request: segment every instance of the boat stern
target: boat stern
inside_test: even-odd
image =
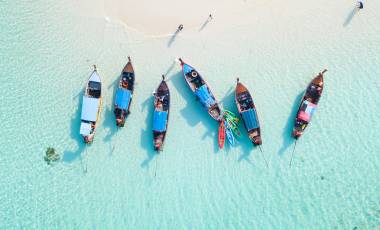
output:
[[[163,133],[155,132],[154,133],[154,138],[153,142],[154,150],[158,152],[158,153],[163,150],[164,139],[164,135]]]
[[[93,142],[94,136],[92,133],[91,135],[83,136],[83,139],[86,144],[91,144]]]
[[[154,150],[158,153],[162,151],[163,149],[163,144],[162,142],[158,140],[154,140]]]
[[[262,140],[260,136],[256,136],[256,137],[252,139],[252,142],[254,146],[257,146],[262,144]]]
[[[117,118],[116,119],[116,126],[119,127],[124,127],[125,121],[125,119]]]
[[[297,140],[300,136],[301,138],[302,133],[303,132],[296,129],[293,129],[292,136]]]

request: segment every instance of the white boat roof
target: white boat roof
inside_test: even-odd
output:
[[[101,82],[100,76],[98,75],[97,71],[93,71],[89,79],[89,81],[97,82]]]
[[[91,125],[90,123],[82,122],[81,123],[80,130],[80,134],[84,136],[86,136],[90,135],[91,131]]]
[[[82,120],[90,121],[95,122],[97,118],[98,108],[99,110],[100,100],[97,98],[93,98],[85,96],[83,96],[82,108],[81,119]]]

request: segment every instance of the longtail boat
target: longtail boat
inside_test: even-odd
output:
[[[167,130],[169,117],[170,107],[170,92],[168,87],[165,81],[165,77],[166,76],[162,75],[162,80],[160,84],[156,90],[153,95],[154,97],[154,103],[153,126],[153,138],[154,150],[158,151],[162,151],[165,138]]]
[[[135,79],[135,75],[133,67],[131,61],[130,57],[128,57],[128,62],[123,69],[121,74],[120,77],[118,89],[117,89],[115,97],[114,111],[116,118],[116,124],[119,128],[124,126],[126,117],[130,114],[130,108],[132,100],[134,88]]]
[[[181,63],[183,75],[188,85],[196,97],[207,110],[210,116],[217,121],[221,121],[223,118],[222,110],[219,105],[210,89],[208,85],[201,76],[198,71],[189,65],[184,62],[180,57],[179,60]]]
[[[260,126],[256,109],[252,96],[248,90],[243,84],[239,82],[239,78],[237,78],[237,83],[235,91],[235,100],[238,111],[243,121],[245,127],[247,131],[249,139],[251,140],[254,146],[261,145],[262,143],[261,135]]]
[[[316,109],[323,90],[324,84],[323,74],[328,71],[325,69],[321,72],[310,82],[302,99],[298,110],[292,134],[293,137],[297,140],[302,134],[311,120],[312,116]]]
[[[224,147],[226,135],[225,125],[224,121],[221,121],[219,126],[218,135],[218,144],[220,149],[222,149]]]
[[[101,111],[102,100],[101,91],[101,81],[100,77],[97,72],[95,64],[94,69],[90,76],[86,86],[85,91],[82,102],[81,120],[80,133],[83,137],[85,143],[90,143],[93,141]]]

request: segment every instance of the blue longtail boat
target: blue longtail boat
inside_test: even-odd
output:
[[[262,144],[260,126],[257,113],[256,108],[251,95],[247,88],[243,84],[239,82],[239,78],[237,78],[237,83],[235,91],[235,100],[237,107],[239,113],[243,121],[245,127],[248,133],[248,136],[254,146]]]
[[[169,117],[170,107],[170,92],[168,87],[165,81],[165,77],[166,76],[162,75],[162,80],[160,84],[156,90],[153,95],[154,97],[154,103],[153,126],[153,138],[154,150],[158,151],[162,151],[167,130]]]
[[[184,62],[180,57],[179,60],[181,63],[183,75],[188,85],[197,98],[201,103],[207,110],[210,116],[217,121],[221,121],[223,118],[222,110],[219,104],[215,98],[208,85],[201,76],[198,71],[189,65]]]
[[[134,88],[135,79],[135,75],[133,67],[131,61],[130,57],[128,57],[128,62],[123,69],[121,74],[120,77],[118,89],[117,89],[115,97],[114,111],[116,118],[116,124],[119,128],[124,126],[126,117],[130,114],[130,108],[132,100]]]

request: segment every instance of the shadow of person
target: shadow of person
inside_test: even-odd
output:
[[[185,80],[181,71],[170,77],[170,79],[182,98],[188,103],[186,105],[180,112],[183,118],[184,117],[188,124],[193,127],[200,123],[206,127],[207,131],[202,135],[202,140],[209,137],[213,138],[214,142],[214,153],[217,153],[219,149],[218,144],[217,136],[218,126],[218,122],[211,118],[205,108],[203,108],[201,104],[197,101],[195,96],[189,88]]]
[[[153,128],[152,119],[153,121],[152,115],[154,111],[154,109],[153,105],[154,101],[153,97],[150,97],[144,101],[141,105],[141,112],[147,110],[147,116],[145,120],[146,128],[141,130],[141,135],[140,139],[141,147],[146,150],[147,154],[147,158],[142,162],[140,166],[143,168],[148,168],[150,163],[154,158],[154,157],[158,155],[156,151],[154,150],[153,145],[153,134],[152,130]]]
[[[344,22],[343,25],[345,28],[350,23],[358,11],[358,10],[356,7],[352,10],[351,10]]]
[[[304,91],[297,95],[297,96],[294,102],[293,101],[293,106],[287,122],[284,128],[283,133],[283,143],[281,148],[278,152],[279,155],[283,155],[287,148],[293,144],[295,139],[292,136],[292,132],[294,124],[295,118],[297,114],[298,109],[300,105],[300,102],[304,94]]]
[[[71,121],[70,134],[71,138],[77,142],[77,149],[72,151],[73,150],[68,150],[64,151],[63,155],[62,160],[67,163],[70,163],[77,159],[81,157],[81,154],[84,150],[86,146],[80,133],[81,115],[81,106],[78,106],[78,107],[77,111],[73,115]],[[82,97],[84,93],[83,92],[77,97],[81,104]]]
[[[201,31],[207,26],[210,21],[210,20],[209,16],[207,19],[202,25],[198,31],[200,32]]]
[[[174,41],[175,41],[176,37],[180,31],[178,28],[175,32],[176,33],[173,33],[171,37],[170,38],[170,39],[167,44],[167,47],[170,47]]]

